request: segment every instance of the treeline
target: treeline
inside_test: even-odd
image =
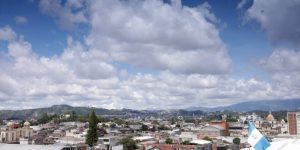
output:
[[[29,122],[33,125],[43,124],[51,122],[55,123],[66,122],[78,121],[81,122],[88,122],[89,116],[90,115],[77,115],[75,111],[71,111],[73,112],[67,112],[63,114],[65,115],[51,114],[43,113],[34,120],[34,119]],[[98,121],[101,122],[106,122],[110,121],[109,119],[99,116],[98,117]]]

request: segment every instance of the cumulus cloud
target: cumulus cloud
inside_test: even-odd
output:
[[[249,19],[253,19],[259,22],[266,31],[271,40],[278,42],[291,42],[291,43],[299,46],[300,40],[300,21],[299,17],[300,13],[300,1],[296,0],[285,1],[277,0],[254,0],[252,5],[247,11],[247,16]]]
[[[27,18],[23,16],[16,16],[15,18],[15,22],[19,24],[27,24],[28,22]]]
[[[50,57],[39,56],[35,54],[30,43],[19,37],[17,39],[9,42],[6,57],[0,57],[0,65],[1,69],[0,78],[0,100],[3,105],[12,109],[38,107],[42,107],[57,104],[69,104],[75,106],[91,106],[109,108],[155,109],[176,108],[183,108],[193,106],[214,106],[230,104],[248,100],[272,99],[277,98],[290,98],[299,97],[299,93],[294,89],[287,91],[285,87],[275,85],[259,80],[253,78],[249,79],[235,79],[226,75],[200,74],[179,74],[168,71],[163,71],[156,75],[147,73],[129,74],[121,77],[122,72],[117,69],[111,64],[107,62],[107,56],[92,50],[87,50],[85,46],[69,37],[67,47],[61,55]]]
[[[227,73],[230,69],[230,65],[231,61],[227,54],[225,46],[219,36],[219,32],[215,25],[211,22],[217,20],[215,16],[210,12],[208,4],[194,8],[183,6],[179,3],[172,4],[168,4],[158,0],[148,1],[124,1],[112,0],[110,1],[93,1],[90,9],[91,29],[91,33],[86,40],[88,45],[95,49],[100,49],[105,51],[110,55],[113,60],[128,63],[136,67],[143,68],[152,68],[160,70],[167,70],[178,73],[185,73],[218,74]]]
[[[111,0],[95,1],[85,1],[81,0],[64,2],[59,0],[50,1],[42,0],[39,4],[41,11],[50,16],[54,17],[65,29],[69,29],[73,26],[80,23],[86,23],[91,27],[91,31],[86,40],[86,44],[93,49],[102,51],[107,54],[112,61],[123,62],[139,68],[146,68],[169,71],[181,73],[221,74],[230,72],[231,60],[228,55],[225,45],[220,38],[218,30],[215,25],[221,21],[210,11],[210,5],[206,3],[193,8],[182,5],[180,0],[174,0],[169,4],[160,0],[146,1],[140,1],[136,0],[130,1]]]
[[[125,78],[120,77],[121,71],[118,71],[113,65],[103,61],[106,57],[91,50],[86,50],[84,46],[71,38],[68,38],[68,46],[61,55],[50,57],[39,56],[32,51],[31,43],[19,38],[8,43],[7,58],[0,57],[0,65],[1,69],[0,78],[0,98],[2,105],[13,109],[37,107],[43,107],[56,104],[69,104],[75,106],[89,106],[109,108],[155,109],[178,108],[183,108],[193,106],[215,106],[231,104],[248,100],[255,100],[281,98],[290,98],[299,97],[299,93],[297,89],[290,88],[288,91],[285,86],[281,86],[252,78],[248,79],[235,79],[226,75],[182,74],[178,74],[168,71],[163,71],[156,75],[147,73],[127,74]]]
[[[259,100],[263,100],[287,98],[293,98],[300,95],[296,94],[292,91],[287,92],[284,88],[278,87],[267,82],[253,78],[247,79],[234,79],[234,78],[216,75],[201,75],[197,74],[189,75],[180,75],[169,72],[163,72],[157,76],[149,74],[138,74],[121,83],[121,89],[119,94],[123,101],[128,101],[127,103],[123,103],[124,107],[129,108],[135,108],[139,106],[150,108],[182,108],[194,106],[222,106],[245,101]],[[136,105],[132,105],[133,102]]]
[[[181,108],[193,106],[214,106],[230,104],[250,100],[260,100],[294,98],[300,97],[299,89],[296,84],[292,85],[290,78],[296,78],[298,63],[298,52],[288,51],[279,51],[260,63],[277,74],[273,75],[274,82],[271,83],[253,78],[247,79],[236,79],[227,74],[230,70],[231,60],[228,55],[226,47],[220,37],[217,25],[220,21],[210,10],[208,3],[193,8],[184,6],[178,1],[173,1],[169,4],[159,0],[143,1],[137,0],[129,1],[107,0],[86,2],[81,0],[73,1],[49,1],[41,0],[39,4],[41,11],[55,19],[65,29],[81,23],[88,24],[91,28],[89,33],[85,39],[84,43],[74,40],[70,36],[67,40],[67,46],[60,55],[50,56],[40,56],[34,52],[30,43],[20,37],[8,26],[0,29],[0,39],[9,41],[7,51],[0,58],[0,99],[2,106],[8,106],[12,108],[17,108],[41,107],[56,104],[69,104],[75,106],[91,106],[109,108],[157,109],[174,108]],[[151,68],[159,71],[154,74],[141,72],[134,74],[124,68],[113,65],[126,62],[139,72],[139,68]],[[283,76],[277,76],[285,72],[292,72]]]
[[[285,72],[287,73],[300,71],[300,52],[298,51],[291,50],[287,49],[282,49],[284,50],[276,50],[266,59],[261,61],[261,64],[267,69],[273,72]]]
[[[300,19],[299,21],[300,10],[298,9],[300,6],[300,1],[291,1],[269,0],[254,0],[252,6],[246,11],[246,15],[247,19],[256,20],[262,27],[266,32],[272,42],[275,42],[280,44],[284,43],[284,44],[288,43],[290,46],[290,48],[281,49],[275,48],[275,49],[270,56],[261,60],[260,65],[269,72],[273,83],[275,88],[280,89],[275,95],[280,95],[284,93],[290,93],[285,95],[293,96],[298,95],[300,87],[299,81],[300,67],[299,63],[300,61],[299,45],[300,41]]]
[[[241,9],[251,0],[240,0],[240,1],[237,6],[237,9]]]
[[[10,41],[15,39],[16,37],[16,33],[12,30],[10,26],[3,26],[5,27],[1,27],[0,30],[0,40]]]
[[[35,54],[30,43],[20,37],[16,40],[10,41],[8,45],[6,54],[0,53],[4,55],[0,60],[0,66],[1,70],[0,77],[0,99],[3,104],[9,106],[20,107],[19,102],[25,107],[32,106],[39,107],[34,103],[39,103],[41,106],[66,103],[74,105],[79,104],[86,104],[87,101],[92,104],[97,104],[98,107],[111,102],[108,101],[110,96],[116,92],[115,90],[118,86],[119,79],[117,78],[115,69],[112,65],[102,61],[100,55],[95,55],[86,51],[80,43],[71,39],[68,41],[68,46],[61,55],[50,57],[39,56]]]
[[[62,56],[63,61],[68,63],[71,68],[75,68],[74,72],[78,77],[90,79],[108,78],[116,74],[116,70],[115,69],[112,65],[102,61],[104,57],[100,54],[95,52],[91,52],[87,50],[78,42],[74,41],[69,36],[68,43],[68,47],[64,52]]]
[[[279,85],[286,88],[286,90],[293,90],[291,89],[297,90],[293,92],[298,92],[300,88],[300,76],[299,78],[300,70],[300,63],[299,65],[300,59],[300,52],[298,51],[287,49],[283,49],[281,50],[276,50],[267,58],[263,60],[261,60],[261,65],[270,72],[271,75],[274,81]]]
[[[70,30],[74,28],[74,24],[78,24],[87,22],[87,17],[86,10],[85,6],[87,2],[83,0],[69,0],[65,2],[61,0],[42,0],[40,1],[39,2],[39,7],[41,11],[45,14],[50,16],[54,18],[63,29]]]

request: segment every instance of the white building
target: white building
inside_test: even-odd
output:
[[[179,142],[190,141],[196,140],[197,138],[197,134],[192,132],[182,132],[179,136]]]
[[[99,137],[98,139],[98,143],[99,143],[97,147],[101,149],[99,150],[113,150],[114,147],[116,149],[119,144],[120,138],[121,137],[113,136],[107,136],[105,137]]]
[[[29,139],[31,138],[33,133],[33,129],[31,127],[30,129],[30,124],[29,122],[25,122],[23,128],[19,128],[17,124],[13,122],[8,122],[6,126],[2,128],[1,129],[1,142],[4,143],[16,143],[20,142],[20,138]],[[22,140],[23,145],[24,144],[24,140]]]

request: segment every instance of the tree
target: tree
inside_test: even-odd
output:
[[[176,120],[177,121],[175,117],[172,117],[171,122],[172,125],[175,124]]]
[[[76,113],[76,111],[72,111],[71,115],[69,119],[72,121],[77,121],[78,117]]]
[[[164,125],[160,125],[158,128],[158,130],[171,130],[169,128]]]
[[[95,110],[93,110],[89,117],[89,127],[86,138],[86,144],[87,144],[91,147],[95,144],[97,143],[98,139],[98,132],[97,127],[98,119],[94,111]]]
[[[212,141],[212,139],[210,137],[206,136],[202,139],[208,141]]]
[[[89,117],[90,116],[78,116],[78,119],[76,119],[80,122],[87,122]]]
[[[115,128],[116,126],[115,122],[114,124],[113,122],[110,126],[111,128]]]
[[[141,130],[144,131],[148,131],[149,127],[147,125],[143,124],[142,123]]]
[[[240,138],[235,138],[233,139],[233,143],[234,143],[231,147],[232,150],[238,150],[241,148],[239,146],[240,142]]]
[[[187,145],[191,144],[190,143],[190,141],[184,141],[180,144]]]
[[[239,121],[235,118],[227,118],[226,121],[229,122],[236,122]]]
[[[137,141],[135,141],[130,137],[125,137],[127,138],[124,138],[121,140],[121,144],[123,144],[123,150],[134,150],[138,148],[136,142]]]
[[[157,131],[156,130],[156,127],[154,125],[150,130],[153,132]]]
[[[38,118],[37,123],[38,124],[44,124],[49,122],[50,120],[50,118],[47,113],[42,113],[40,117]]]
[[[234,138],[233,141],[233,143],[239,145],[240,143],[240,138]]]
[[[123,125],[127,122],[125,120],[118,118],[114,118],[114,122],[119,125]]]
[[[165,142],[167,144],[172,144],[173,142],[174,141],[170,138],[167,138]]]

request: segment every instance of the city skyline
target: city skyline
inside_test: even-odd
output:
[[[74,106],[89,106],[113,109],[127,108],[134,109],[175,109],[193,107],[215,107],[250,101],[300,99],[300,55],[299,48],[300,38],[299,1],[259,0],[234,0],[230,1],[206,0],[192,0],[188,1],[172,0],[148,0],[144,1],[136,0],[105,0],[101,1],[81,0],[30,0],[26,1],[8,0],[1,0],[0,5],[0,97],[1,104],[0,109],[20,109],[46,107],[53,105],[66,104]]]

